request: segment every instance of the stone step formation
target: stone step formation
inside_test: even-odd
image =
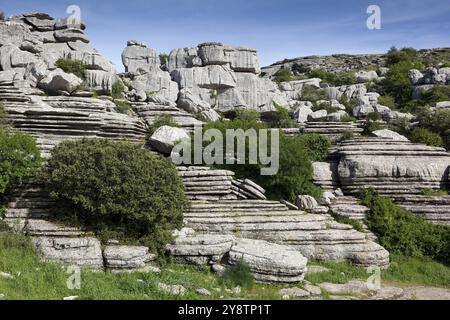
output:
[[[176,123],[182,128],[189,132],[193,131],[195,126],[202,126],[203,122],[197,119],[191,114],[175,106],[163,105],[152,103],[138,102],[134,102],[131,104],[134,111],[139,117],[143,119],[148,126],[152,125],[158,117],[165,116],[170,116],[173,120]]]
[[[154,272],[158,270],[154,265],[155,255],[150,254],[148,247],[138,246],[123,246],[114,241],[108,242],[103,249],[99,240],[89,232],[52,221],[51,216],[56,208],[55,204],[39,184],[24,185],[13,194],[13,198],[6,211],[4,220],[10,227],[31,237],[37,251],[44,260],[58,262],[63,264],[89,268],[95,270],[107,270],[113,272],[128,272],[132,271],[149,272]]]
[[[60,96],[46,97],[27,95],[19,88],[12,85],[0,85],[0,99],[12,122],[13,126],[35,137],[44,157],[48,156],[51,149],[60,142],[67,140],[80,139],[84,137],[95,138],[106,138],[114,140],[125,140],[135,143],[142,143],[146,131],[144,123],[140,120],[114,111],[115,105],[107,100],[79,97],[66,97]]]
[[[305,123],[303,131],[305,133],[317,133],[322,135],[328,138],[332,142],[339,142],[346,135],[350,135],[355,137],[360,136],[363,131],[364,131],[360,124],[355,122],[343,122],[321,121],[309,121]]]
[[[406,141],[399,141],[387,138],[361,138],[343,141],[334,147],[330,158],[327,162],[313,162],[313,168],[314,172],[313,177],[314,182],[328,192],[340,187],[346,195],[356,195],[365,188],[373,188],[380,194],[391,198],[400,206],[421,216],[433,223],[449,225],[450,196],[428,196],[422,194],[425,188],[434,191],[449,189],[450,183],[449,175],[450,161],[450,154],[445,149],[416,144]],[[341,210],[341,215],[352,217],[362,216],[362,212],[355,215],[352,208],[346,208],[347,214]]]

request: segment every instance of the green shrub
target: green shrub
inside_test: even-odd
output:
[[[388,107],[392,110],[398,109],[397,108],[397,104],[396,106],[395,100],[391,95],[385,94],[387,95],[383,95],[378,98],[378,104]]]
[[[318,69],[314,69],[307,73],[307,78],[318,78],[332,86],[338,86],[355,84],[357,81],[354,72],[342,72],[332,73],[320,68]]]
[[[222,281],[224,285],[231,286],[239,286],[248,289],[252,289],[254,282],[254,278],[251,272],[251,269],[247,263],[242,259],[236,262],[237,263],[226,268],[222,277]]]
[[[274,105],[276,109],[276,111],[271,113],[265,121],[269,123],[270,127],[275,128],[293,128],[298,127],[298,125],[292,117],[288,110],[285,108],[279,105],[274,102]]]
[[[413,48],[403,48],[399,50],[395,47],[391,47],[391,48],[386,55],[386,64],[387,66],[391,66],[401,62],[405,62],[422,63],[418,55],[418,51]]]
[[[277,83],[293,81],[298,79],[292,72],[290,69],[286,68],[281,68],[283,69],[278,70],[274,75],[273,81],[277,82]]]
[[[165,65],[167,63],[168,59],[169,56],[165,53],[161,53],[160,55],[159,53],[159,57],[161,65]]]
[[[148,128],[146,135],[147,139],[151,137],[156,130],[162,126],[179,127],[179,124],[175,122],[172,116],[167,114],[165,114],[159,116],[155,118],[155,120]]]
[[[373,121],[378,121],[382,118],[381,117],[380,113],[376,112],[370,112],[369,114],[368,112],[367,118],[368,120]]]
[[[92,230],[103,240],[113,237],[126,241],[140,243],[162,253],[165,245],[171,238],[171,232],[182,225],[182,213],[187,203],[182,182],[174,165],[168,159],[155,155],[139,146],[123,142],[116,142],[100,139],[85,139],[77,141],[64,142],[52,150],[52,155],[42,173],[42,178],[52,198],[58,201],[58,209],[55,214],[57,218],[73,224],[85,226],[88,230]]]
[[[417,120],[419,121],[420,127],[426,128],[433,132],[437,133],[442,137],[444,147],[448,150],[450,150],[450,109],[440,109],[434,110],[427,108],[423,108],[418,111],[417,116]]]
[[[449,194],[449,192],[445,190],[434,190],[429,188],[425,188],[421,190],[421,195],[428,196],[445,196]]]
[[[114,102],[116,106],[115,109],[118,113],[127,114],[129,114],[132,110],[130,103],[126,100],[115,100]]]
[[[390,252],[398,254],[402,254],[413,257],[420,257],[427,256],[442,262],[446,264],[450,264],[450,227],[441,225],[436,225],[426,221],[421,217],[394,204],[392,200],[386,197],[380,196],[372,190],[364,190],[361,195],[362,203],[370,209],[367,215],[367,225],[372,232],[378,237],[379,243]]]
[[[434,105],[437,102],[445,101],[449,101],[450,99],[450,85],[434,85],[432,89],[428,91],[421,94],[420,101],[424,104]]]
[[[362,132],[366,135],[368,135],[373,132],[379,130],[383,129],[384,127],[381,123],[377,122],[374,122],[369,120],[365,122],[364,127],[363,126],[364,132]]]
[[[433,132],[425,128],[421,128],[417,127],[418,128],[413,129],[409,136],[409,138],[411,142],[424,144],[429,146],[442,147],[443,145],[443,141],[440,135]]]
[[[29,179],[33,178],[37,170],[41,164],[40,152],[37,146],[34,138],[26,134],[18,132],[11,132],[4,130],[0,130],[0,198],[2,198],[17,185],[27,181]]]
[[[349,130],[345,130],[341,136],[341,140],[349,140],[353,139],[355,135],[354,135],[353,131]]]
[[[287,199],[293,201],[298,194],[310,194],[317,197],[321,195],[321,190],[312,183],[312,167],[311,160],[316,161],[327,156],[330,143],[327,139],[317,135],[300,135],[292,137],[287,137],[280,131],[279,150],[279,172],[275,175],[264,176],[259,173],[263,166],[259,164],[249,164],[248,154],[249,155],[248,139],[246,139],[246,154],[245,164],[216,164],[215,167],[234,171],[238,178],[249,178],[259,184],[266,189],[268,197],[279,200],[281,198]],[[249,129],[255,129],[258,135],[259,129],[267,129],[267,125],[259,120],[259,113],[249,111],[239,112],[235,119],[228,121],[222,120],[206,123],[203,130],[214,129],[218,129],[226,137],[226,129],[241,129],[246,132]],[[222,150],[226,150],[225,142]],[[270,134],[267,140],[271,141]],[[237,155],[237,150],[235,149],[235,155]]]
[[[351,225],[355,230],[362,232],[364,232],[364,230],[363,226],[361,222],[357,220],[351,219],[348,217],[337,214],[334,213],[330,211],[329,214],[333,217],[335,221],[339,223]]]
[[[327,98],[325,90],[316,88],[309,86],[304,86],[301,92],[301,96],[302,100],[309,101],[310,101],[314,103],[319,100],[324,100]]]
[[[4,108],[4,107],[1,102],[0,105],[0,130],[8,128],[11,126],[11,121],[8,114]]]
[[[113,82],[111,95],[113,99],[123,99],[124,97],[125,86],[121,80],[117,80],[114,84]]]
[[[84,64],[82,61],[76,60],[72,60],[60,58],[56,61],[55,65],[59,68],[61,68],[64,72],[73,74],[82,79],[85,79],[85,73],[86,69]]]
[[[348,114],[344,115],[340,117],[340,122],[354,122],[358,120],[354,117]]]

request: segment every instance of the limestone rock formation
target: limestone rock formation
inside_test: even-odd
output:
[[[176,143],[185,140],[191,139],[184,129],[167,126],[162,126],[156,130],[149,140],[150,145],[156,150],[164,154],[170,154],[172,150]]]

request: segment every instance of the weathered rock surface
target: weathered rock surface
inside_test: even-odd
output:
[[[184,129],[180,128],[173,127],[167,126],[162,126],[156,130],[149,140],[150,145],[155,149],[160,152],[164,154],[170,154],[172,150],[176,143],[186,139],[190,139],[189,135]]]
[[[114,272],[141,271],[145,271],[150,262],[155,260],[155,255],[149,253],[149,248],[142,246],[136,246],[114,245],[109,245],[105,247],[103,252],[103,256],[107,270]]]
[[[306,269],[307,259],[294,249],[286,246],[275,244],[259,240],[241,239],[237,239],[230,251],[228,262],[232,264],[238,263],[241,259],[247,263],[251,269],[254,275],[256,280],[279,282],[298,282],[303,280]]]

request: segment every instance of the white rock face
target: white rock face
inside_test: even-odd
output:
[[[237,263],[242,259],[248,264],[257,280],[280,282],[298,282],[303,280],[306,269],[307,259],[294,249],[287,246],[275,244],[260,240],[241,239],[237,239],[236,243],[231,249],[229,256],[229,263],[233,264]]]
[[[141,92],[145,93],[147,100],[151,102],[158,103],[164,105],[175,105],[178,95],[178,86],[176,82],[172,81],[169,73],[161,70],[159,68],[154,71],[150,72],[134,77],[134,81],[132,82],[132,86],[137,92]]]
[[[298,107],[294,112],[294,119],[299,123],[303,123],[307,122],[308,118],[313,112],[310,107],[306,106],[300,106],[302,107]]]
[[[133,42],[129,42],[129,44],[124,50],[122,54],[122,61],[125,67],[126,72],[137,74],[146,73],[151,70],[155,70],[160,68],[160,61],[159,57],[157,53],[154,49],[145,47],[147,46]]]
[[[317,207],[318,205],[317,201],[314,198],[314,197],[307,195],[298,195],[296,199],[296,204],[299,209],[304,210],[311,210]]]
[[[40,81],[39,86],[45,90],[45,91],[50,93],[57,94],[62,91],[67,91],[65,92],[72,93],[80,85],[81,85],[83,81],[75,75],[66,73],[61,69],[57,69],[50,72],[45,78]]]
[[[437,102],[435,106],[436,108],[441,109],[446,109],[450,108],[450,101],[444,101],[440,102]]]
[[[149,140],[150,145],[154,148],[160,152],[164,154],[170,154],[176,142],[186,139],[190,138],[188,134],[184,129],[167,126],[163,126],[156,130]]]
[[[409,141],[407,138],[394,131],[386,129],[382,129],[384,130],[377,130],[372,132],[371,134],[374,136],[382,138],[387,138],[391,139],[395,141]]]

